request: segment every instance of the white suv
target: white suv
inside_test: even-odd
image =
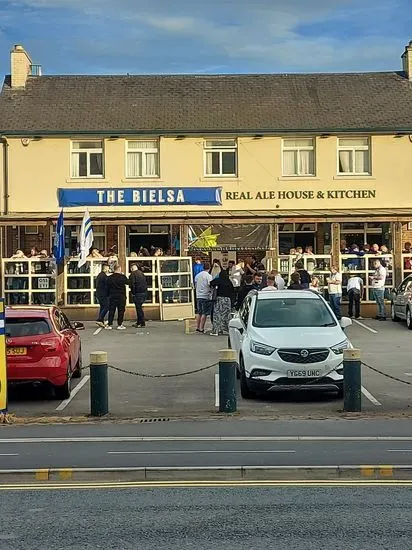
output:
[[[250,292],[238,313],[229,323],[229,345],[237,352],[242,398],[252,398],[257,393],[267,391],[279,391],[291,388],[324,391],[337,391],[341,396],[343,392],[343,350],[352,346],[342,330],[351,324],[351,319],[344,317],[338,321],[327,303],[321,295],[309,290],[286,290],[269,292]]]

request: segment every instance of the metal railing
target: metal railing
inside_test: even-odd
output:
[[[56,301],[56,266],[54,258],[21,258],[15,259],[11,258],[2,260],[2,287],[6,305],[27,305],[54,304]]]
[[[319,286],[322,290],[327,288],[326,278],[330,275],[330,269],[332,260],[330,255],[325,254],[321,255],[308,255],[305,254],[301,255],[280,255],[278,258],[278,271],[288,284],[291,275],[295,270],[296,263],[299,262],[303,263],[303,268],[308,271],[310,275],[318,277],[319,281]]]
[[[354,273],[362,279],[364,292],[363,299],[364,302],[373,302],[374,300],[371,278],[375,272],[374,261],[378,259],[385,263],[387,274],[385,284],[385,299],[390,299],[390,294],[394,285],[393,270],[393,254],[383,254],[379,255],[369,254],[361,256],[354,254],[340,254],[340,271],[342,274],[342,300],[347,299],[347,283],[350,273]]]

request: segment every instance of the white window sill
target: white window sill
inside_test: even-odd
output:
[[[201,178],[199,178],[199,182],[207,183],[211,183],[212,181],[227,182],[240,182],[244,181],[240,178],[236,176],[219,176],[215,175],[217,176],[204,176]]]
[[[164,183],[164,180],[160,179],[160,177],[141,177],[137,178],[122,178],[121,181],[123,183]]]
[[[102,177],[103,178],[95,177],[82,177],[78,178],[66,178],[66,183],[110,183],[110,181]]]
[[[369,174],[362,175],[348,174],[347,175],[343,174],[340,174],[333,177],[334,180],[376,180],[376,178]]]
[[[298,175],[296,176],[281,176],[277,177],[278,182],[279,181],[320,181],[320,178],[315,176],[306,175],[302,176]]]

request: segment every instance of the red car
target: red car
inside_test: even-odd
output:
[[[71,378],[81,378],[82,359],[80,337],[76,329],[83,329],[84,325],[80,323],[71,323],[63,312],[55,306],[14,306],[6,308],[6,339],[7,371],[8,381],[12,383],[23,382],[45,382],[51,384],[54,388],[56,398],[65,399],[69,397],[71,392]]]

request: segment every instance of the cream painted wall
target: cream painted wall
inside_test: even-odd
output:
[[[238,138],[238,178],[204,177],[203,172],[203,140],[199,137],[178,140],[174,138],[162,138],[160,144],[160,179],[125,179],[125,139],[105,140],[105,178],[72,180],[70,176],[70,140],[66,138],[44,138],[39,141],[32,140],[28,146],[23,146],[19,138],[9,139],[9,211],[15,213],[27,213],[36,212],[55,213],[58,209],[57,188],[94,188],[98,189],[128,187],[182,187],[223,186],[223,205],[219,207],[207,207],[208,211],[285,209],[298,210],[317,209],[392,208],[411,206],[410,193],[410,160],[412,156],[412,145],[408,137],[372,136],[372,175],[365,177],[347,177],[337,176],[337,137],[316,138],[316,155],[317,175],[312,178],[282,178],[281,138],[273,137],[258,139],[251,137]],[[374,190],[376,198],[328,198],[328,191],[334,192],[343,190]],[[110,207],[110,211],[158,211],[163,208],[176,211],[187,210],[187,206],[169,206],[163,207],[159,206],[145,207]],[[313,198],[291,198],[281,197],[283,192],[313,191]],[[265,200],[256,199],[257,191],[272,193],[272,197]],[[90,211],[107,211],[107,207],[96,207]],[[190,211],[202,211],[205,207],[190,207]],[[227,199],[226,192],[232,193],[232,200]]]

